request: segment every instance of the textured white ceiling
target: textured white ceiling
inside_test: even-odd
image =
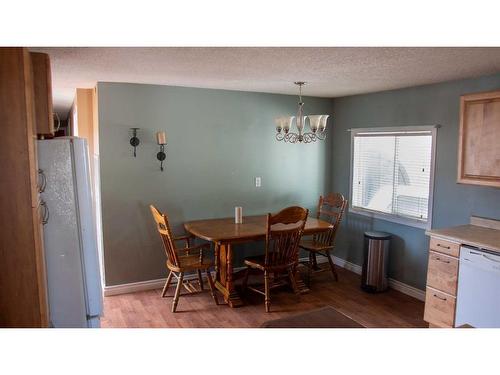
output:
[[[206,48],[170,48],[34,48],[30,50],[48,52],[51,58],[54,102],[55,110],[65,117],[71,105],[76,88],[90,88],[100,81],[142,83],[276,93],[297,94],[297,89],[291,82],[301,80],[309,83],[303,88],[306,96],[337,97],[399,88],[496,73],[500,71],[500,48],[339,48],[335,47],[319,48]]]

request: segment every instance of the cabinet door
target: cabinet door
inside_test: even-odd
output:
[[[424,316],[424,320],[431,324],[441,327],[453,327],[454,323],[455,314],[456,298],[441,292],[432,288],[427,287],[426,291],[426,295]]]
[[[53,111],[50,60],[48,55],[43,53],[30,53],[33,75],[35,112],[36,134],[53,135],[54,133]]]
[[[458,182],[481,185],[496,186],[500,186],[500,91],[493,92],[465,95],[461,97],[461,117],[460,122],[459,145]]]

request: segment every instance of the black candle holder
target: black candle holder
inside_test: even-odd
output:
[[[157,158],[160,162],[160,170],[162,171],[164,170],[163,165],[163,161],[166,159],[166,155],[164,151],[164,144],[160,144],[160,150],[157,154]]]
[[[140,141],[138,137],[137,136],[137,130],[141,129],[139,128],[131,128],[133,135],[131,139],[130,140],[130,145],[133,146],[134,150],[133,152],[133,156],[136,157],[136,148],[140,143]]]

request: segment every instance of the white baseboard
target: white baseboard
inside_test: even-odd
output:
[[[109,296],[136,292],[163,288],[166,281],[166,277],[161,279],[152,280],[116,285],[104,287],[104,296]],[[406,284],[394,279],[389,278],[389,287],[402,293],[422,301],[425,301],[425,291],[419,289]],[[338,266],[355,273],[361,275],[362,271],[362,267],[358,265],[338,257],[332,256],[333,263]],[[197,279],[197,274],[186,275],[185,280]],[[323,263],[327,262],[326,257],[318,257],[318,263]],[[239,271],[245,267],[239,267],[234,269],[234,271]],[[300,261],[308,261],[308,258],[301,258]],[[172,280],[174,285],[176,280]]]
[[[163,288],[166,282],[166,278],[130,283],[104,287],[104,296],[109,296],[123,294],[132,293],[136,292]],[[197,280],[197,274],[188,274],[184,276],[184,280]],[[175,286],[177,281],[174,276],[170,285]]]
[[[389,283],[389,287],[402,293],[408,295],[421,301],[425,301],[425,291],[411,286],[394,279],[389,278],[388,283]],[[361,275],[362,271],[362,267],[358,265],[337,257],[336,256],[332,256],[334,263],[339,266],[355,273]]]
[[[408,295],[421,301],[425,301],[425,291],[411,286],[394,279],[390,278],[389,279],[389,287],[402,293]]]
[[[162,279],[151,280],[132,283],[122,284],[110,286],[104,286],[104,297],[109,296],[123,294],[132,293],[140,291],[144,291],[149,290],[163,288],[166,281],[166,277]]]
[[[360,275],[361,275],[362,271],[362,267],[358,265],[338,257],[332,255],[332,259],[335,265],[339,265],[338,266]],[[327,259],[323,257],[326,261],[328,260]]]

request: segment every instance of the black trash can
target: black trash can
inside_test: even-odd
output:
[[[375,232],[372,231],[364,233],[364,258],[362,272],[361,288],[366,291],[372,293],[385,291],[388,287],[388,259],[391,234],[384,232]]]

